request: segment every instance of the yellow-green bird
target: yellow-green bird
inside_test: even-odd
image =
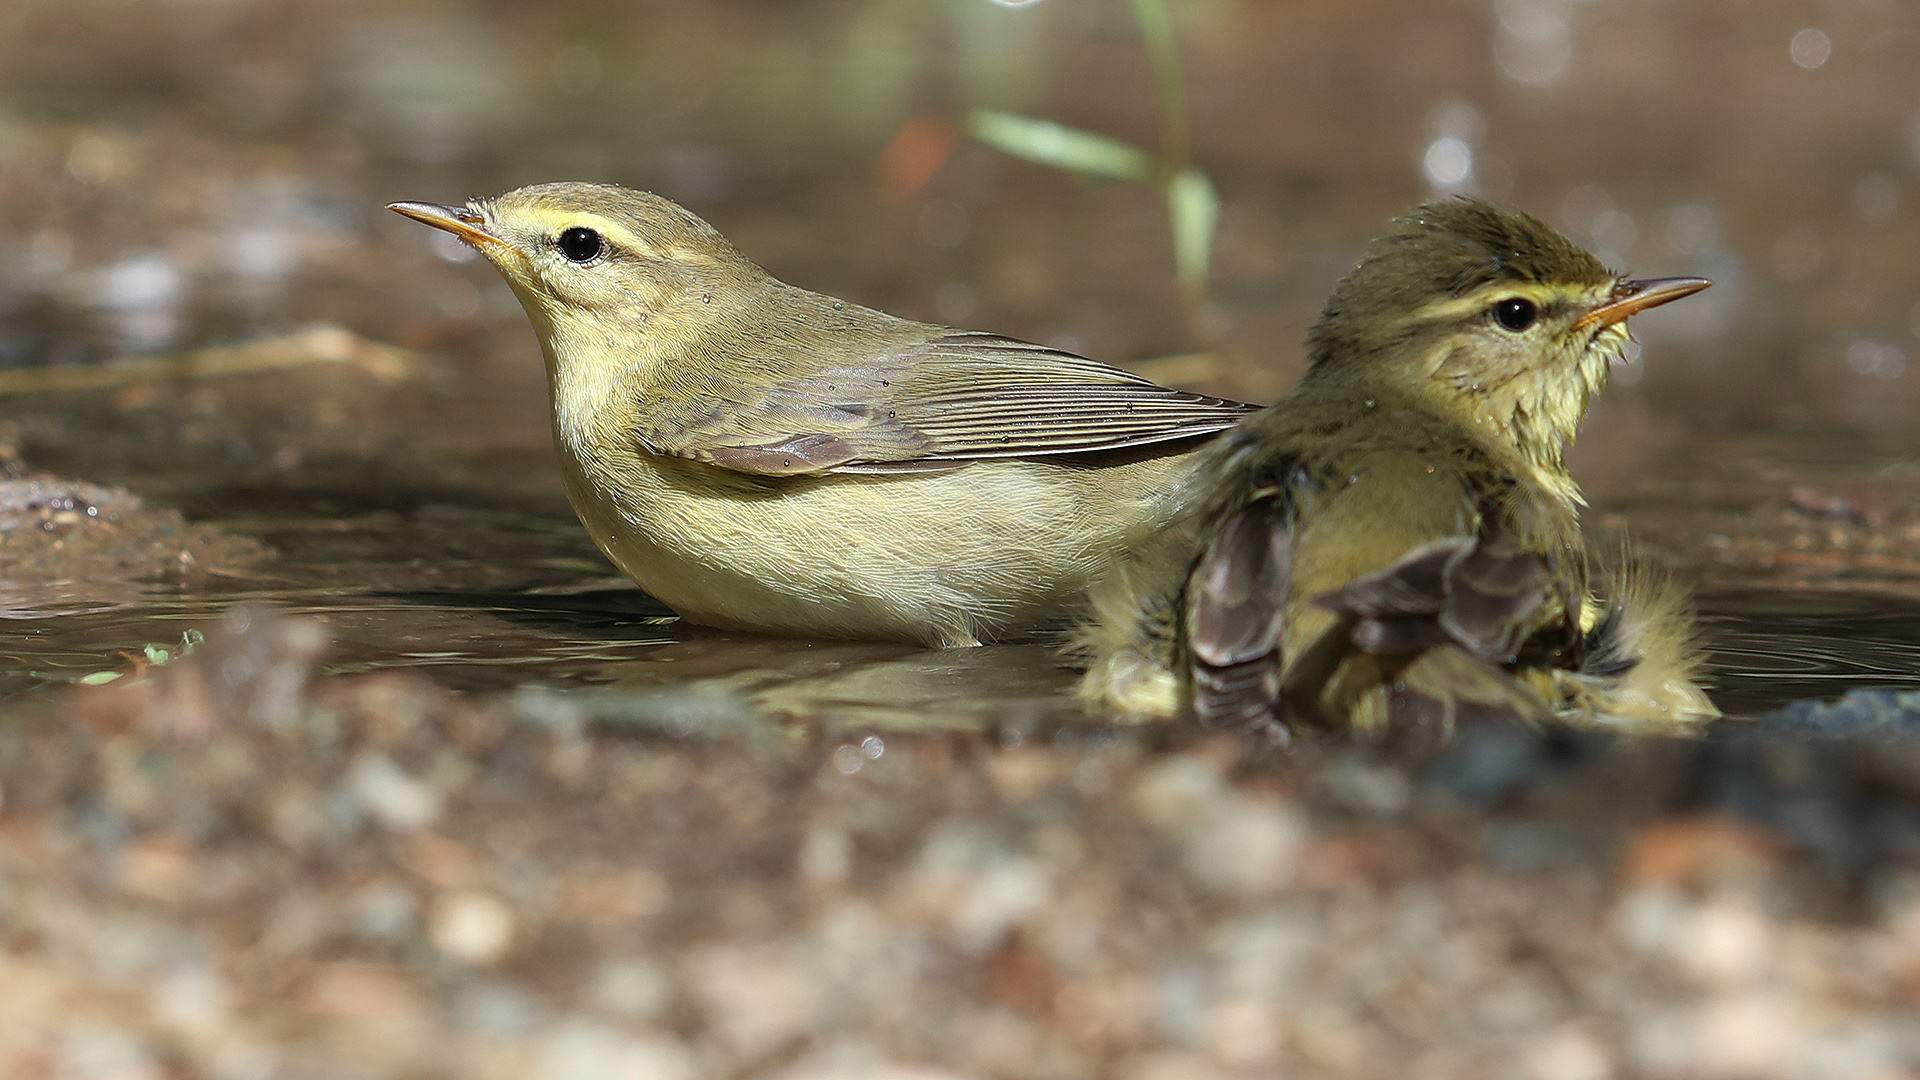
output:
[[[1159,520],[1183,461],[1207,438],[1234,425],[1255,407],[1176,390],[1066,352],[986,334],[909,321],[778,282],[698,217],[662,197],[613,186],[564,182],[528,187],[460,207],[400,201],[389,208],[466,240],[501,270],[532,320],[546,357],[554,429],[569,499],[596,543],[636,583],[689,620],[711,626],[798,635],[900,640],[950,648],[1016,635],[1064,617],[1120,552],[1124,537]]]
[[[1704,278],[1625,280],[1536,218],[1461,197],[1430,203],[1394,223],[1336,289],[1309,337],[1310,369],[1288,399],[1252,417],[1193,457],[1180,514],[1134,538],[1135,552],[1093,590],[1094,619],[1081,637],[1093,660],[1081,696],[1098,708],[1146,718],[1191,711],[1207,722],[1251,726],[1281,737],[1300,727],[1449,726],[1465,710],[1678,730],[1718,715],[1697,685],[1701,661],[1684,592],[1631,561],[1613,574],[1603,600],[1590,592],[1588,552],[1578,524],[1581,497],[1563,455],[1627,339],[1627,316],[1708,287]]]

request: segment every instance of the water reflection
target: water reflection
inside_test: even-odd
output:
[[[666,689],[738,699],[759,714],[839,727],[894,730],[987,729],[1006,724],[1079,722],[1071,667],[1054,642],[934,652],[888,644],[790,640],[719,632],[681,624],[667,609],[622,582],[579,575],[579,568],[595,569],[591,550],[562,520],[444,511],[420,519],[254,523],[259,535],[277,540],[289,554],[280,562],[195,588],[152,584],[11,585],[0,599],[13,632],[0,654],[0,687],[7,695],[117,667],[121,657],[192,630],[208,631],[235,605],[261,604],[322,619],[331,638],[323,669],[335,673],[412,670],[457,689],[601,687],[615,696]],[[1800,697],[1830,697],[1853,686],[1919,686],[1920,602],[1840,593],[1741,592],[1706,596],[1702,602],[1719,700],[1731,713],[1752,715]],[[457,525],[463,565],[486,568],[487,587],[441,585],[452,563],[431,568],[402,556],[450,525]]]

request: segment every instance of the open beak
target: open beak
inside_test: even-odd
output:
[[[1588,328],[1599,329],[1619,323],[1640,311],[1676,300],[1707,288],[1713,283],[1709,279],[1695,277],[1667,278],[1623,281],[1617,284],[1606,302],[1588,312],[1573,324],[1572,330],[1577,331]]]
[[[405,216],[450,233],[480,249],[489,244],[504,247],[511,247],[506,242],[485,230],[485,218],[471,209],[423,202],[400,201],[388,204],[388,209]]]

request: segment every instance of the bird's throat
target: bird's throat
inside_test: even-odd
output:
[[[1438,411],[1465,420],[1492,444],[1517,452],[1516,467],[1522,468],[1536,484],[1574,506],[1583,503],[1578,486],[1566,468],[1566,450],[1579,432],[1590,401],[1606,385],[1612,352],[1599,346],[1560,356],[1543,358],[1543,362],[1505,378],[1486,378],[1483,367],[1457,363],[1450,355],[1457,344],[1441,347],[1425,366],[1418,391]]]
[[[1595,347],[1563,361],[1570,370],[1530,375],[1489,396],[1484,404],[1489,421],[1504,428],[1523,459],[1534,468],[1536,481],[1572,505],[1584,504],[1578,485],[1566,467],[1566,451],[1578,434],[1592,398],[1604,388],[1610,370],[1611,352]]]

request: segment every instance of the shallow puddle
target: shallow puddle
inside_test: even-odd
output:
[[[1054,642],[932,652],[894,645],[798,641],[713,631],[680,623],[670,611],[613,575],[571,519],[434,504],[406,513],[383,508],[359,516],[230,516],[219,527],[269,546],[274,558],[180,582],[11,583],[0,595],[8,638],[0,650],[0,684],[9,694],[119,668],[149,645],[170,648],[188,631],[207,632],[235,604],[321,618],[332,639],[322,670],[340,674],[409,668],[457,691],[525,686],[642,688],[691,682],[726,687],[771,713],[791,718],[879,728],[988,727],[1022,716],[1074,717],[1071,665]],[[1920,639],[1920,601],[1895,594],[1798,589],[1710,592],[1698,598],[1719,702],[1731,715],[1753,716],[1799,698],[1833,697],[1855,687],[1920,685],[1914,642]]]

